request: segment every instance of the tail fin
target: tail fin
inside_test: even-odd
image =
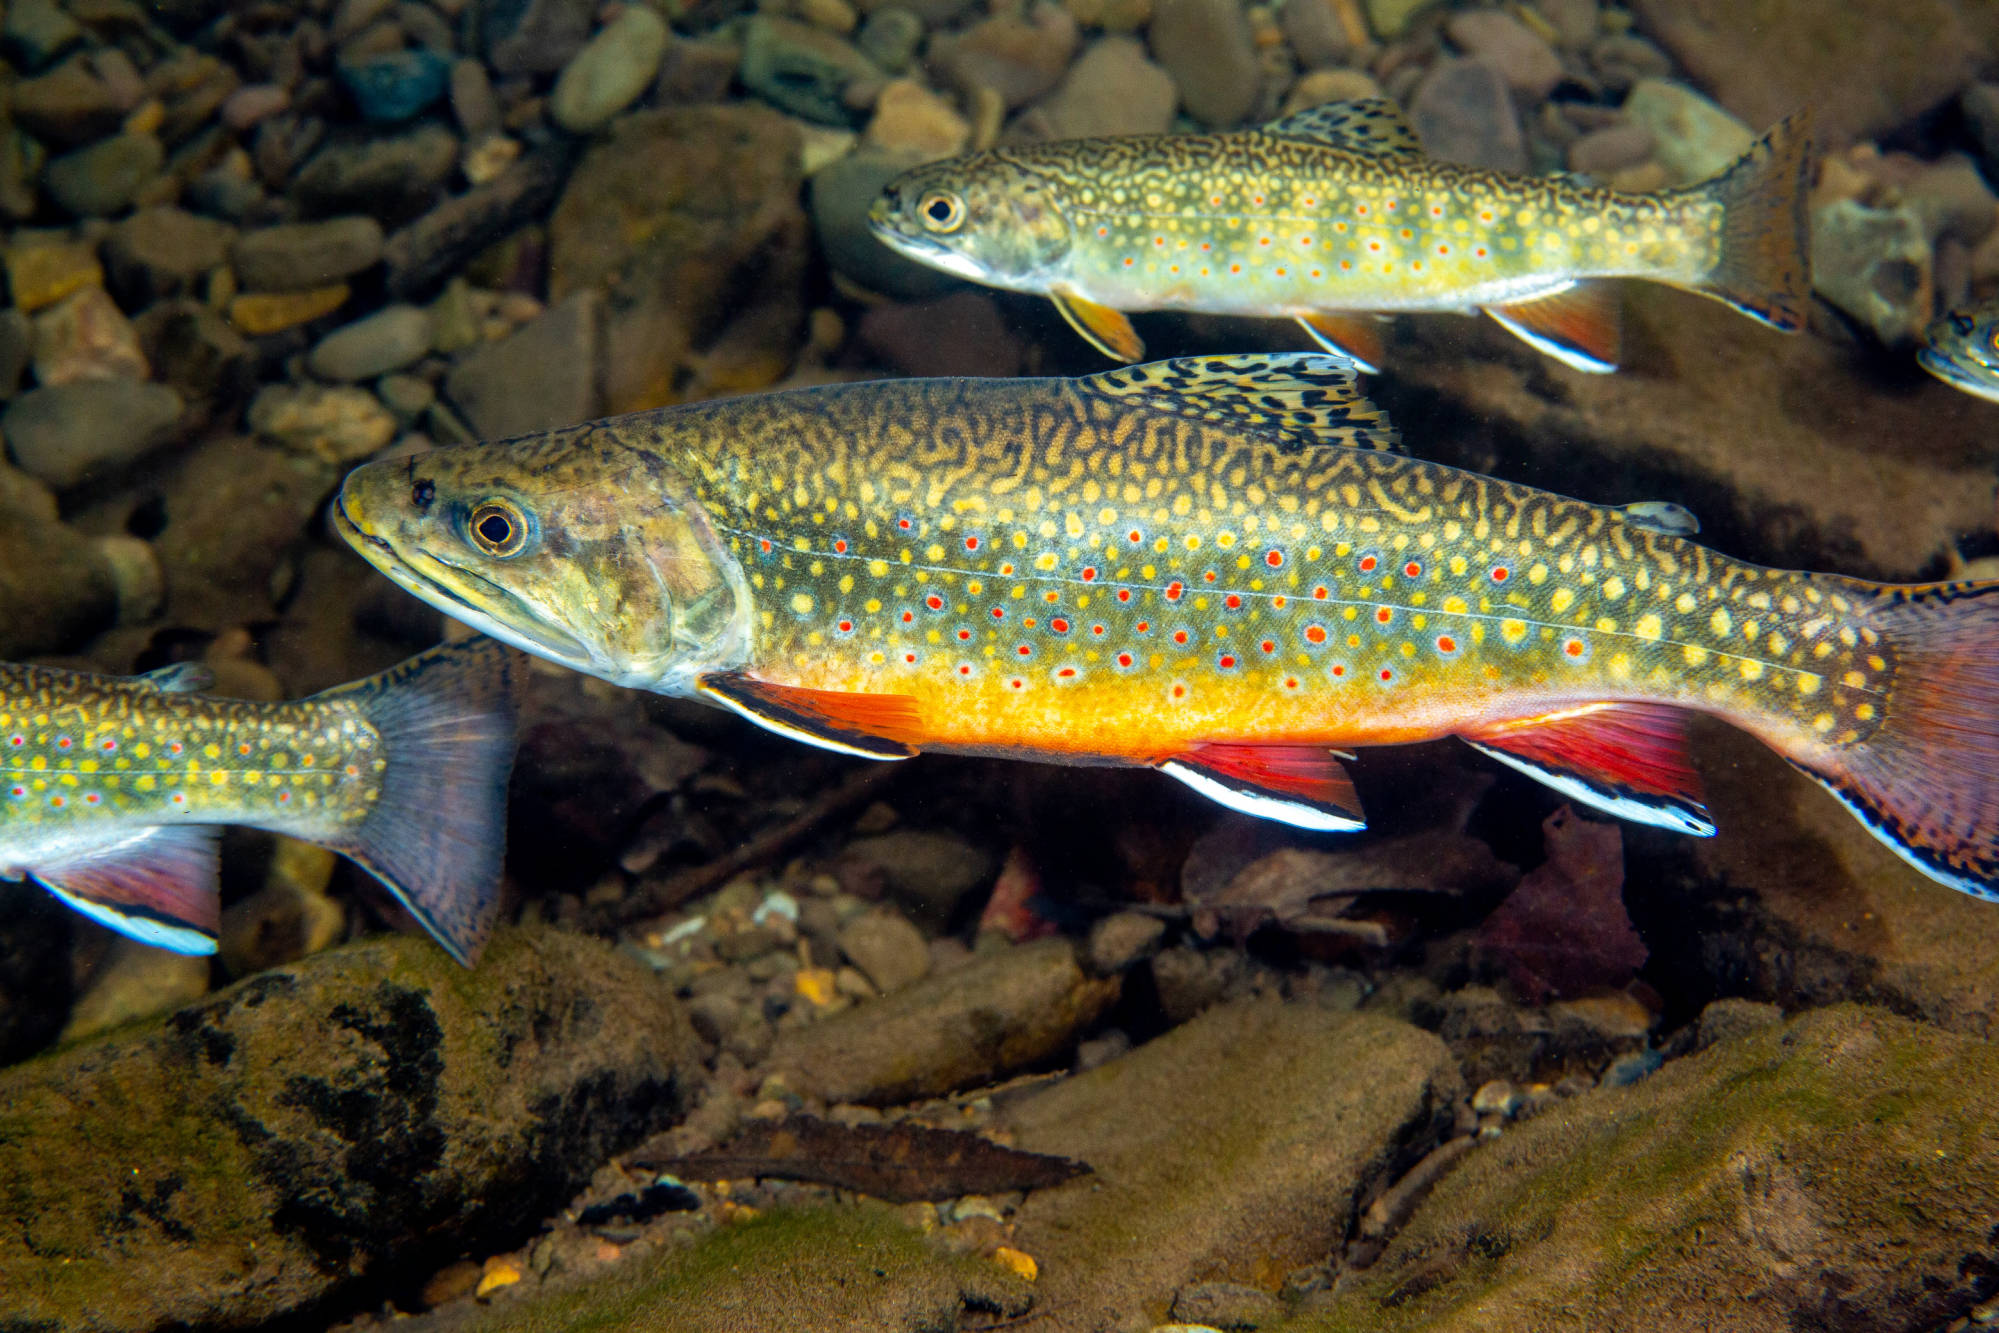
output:
[[[1720,257],[1698,289],[1781,331],[1800,329],[1810,294],[1809,225],[1806,197],[1811,160],[1810,112],[1802,109],[1777,125],[1721,174],[1691,190],[1722,205]]]
[[[377,876],[453,957],[468,965],[476,961],[497,916],[504,839],[505,800],[516,740],[514,656],[503,644],[482,637],[429,650],[375,677],[326,691],[317,700],[356,702],[383,737],[386,765],[374,809],[351,835],[327,843]]]
[[[1880,718],[1873,732],[1854,745],[1830,750],[1822,765],[1798,764],[1848,805],[1877,836],[1926,875],[1975,896],[1999,902],[1999,581],[1885,588],[1862,626],[1878,631],[1887,680],[1886,692],[1872,703]]]

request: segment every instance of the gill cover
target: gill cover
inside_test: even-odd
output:
[[[669,693],[691,693],[695,676],[737,665],[747,653],[750,597],[740,567],[716,534],[686,478],[659,455],[623,442],[633,423],[608,422],[362,466],[348,476],[335,504],[334,524],[365,558],[402,587],[457,619],[534,654],[623,685]]]

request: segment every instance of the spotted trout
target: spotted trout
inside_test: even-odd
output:
[[[1971,309],[1952,311],[1932,322],[1924,333],[1924,346],[1917,352],[1918,363],[1938,378],[1967,394],[1999,402],[1999,302],[1989,302]]]
[[[216,825],[245,825],[311,841],[341,852],[376,875],[455,959],[472,963],[490,931],[498,904],[505,796],[515,731],[509,651],[493,640],[474,640],[423,654],[375,677],[294,702],[264,703],[202,696],[207,673],[183,666],[130,679],[0,663],[0,879],[30,877],[83,914],[142,942],[191,955],[214,952],[219,924]]]
[[[362,466],[347,477],[333,510],[336,527],[388,577],[445,612],[534,653],[623,685],[706,699],[794,739],[881,760],[927,751],[1159,769],[1229,807],[1315,829],[1358,829],[1364,820],[1338,749],[1457,736],[1584,803],[1693,835],[1713,832],[1683,741],[1688,715],[1711,712],[1758,736],[1830,789],[1926,874],[1987,897],[1999,878],[1999,582],[1893,587],[1740,563],[1685,540],[1671,506],[1603,507],[1405,456],[1342,358],[1300,354],[1163,361],[1078,379],[888,381],[820,387],[673,408]]]
[[[870,213],[874,235],[906,256],[982,284],[1049,296],[1076,331],[1114,360],[1138,361],[1144,348],[1123,311],[1171,310],[1297,319],[1320,344],[1371,370],[1381,361],[1379,324],[1360,312],[1484,310],[1528,343],[1583,371],[1614,371],[1620,353],[1619,319],[1613,289],[1596,278],[1642,278],[1713,296],[1781,331],[1798,329],[1809,294],[1804,188],[1809,164],[1808,120],[1803,112],[1780,124],[1719,176],[1693,187],[1652,193],[1623,193],[1562,177],[1537,177],[1468,167],[1425,156],[1393,101],[1370,99],[1315,107],[1258,129],[1227,133],[1099,138],[1005,146],[914,169],[890,182]]]

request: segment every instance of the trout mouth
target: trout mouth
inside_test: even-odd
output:
[[[333,526],[360,555],[397,586],[484,634],[578,671],[596,672],[595,658],[579,639],[545,620],[532,605],[507,588],[475,572],[418,550],[406,555],[386,539],[367,530],[346,511],[343,495],[337,495],[332,508]],[[436,572],[418,568],[418,560]]]

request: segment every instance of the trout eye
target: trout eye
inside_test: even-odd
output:
[[[472,543],[485,554],[498,558],[508,558],[519,554],[526,544],[529,533],[528,520],[518,507],[504,499],[495,498],[482,502],[471,511],[466,524],[467,533]]]
[[[965,221],[965,207],[960,197],[955,194],[940,192],[931,192],[920,201],[918,211],[926,227],[934,232],[947,233],[957,230]]]

